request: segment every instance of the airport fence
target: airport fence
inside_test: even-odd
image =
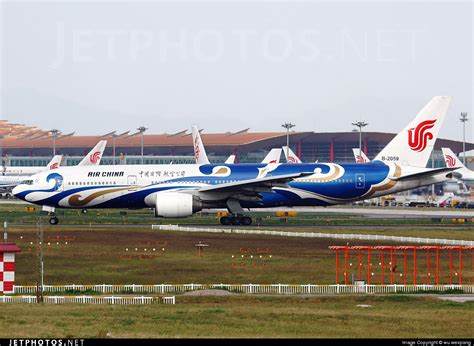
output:
[[[67,303],[84,304],[99,304],[122,305],[138,305],[161,304],[175,304],[175,297],[158,297],[136,296],[132,297],[114,296],[108,296],[104,297],[98,296],[88,296],[84,295],[82,296],[44,296],[43,302],[47,304],[63,304]],[[5,296],[0,296],[0,303],[37,303],[37,297],[29,295],[27,296]]]
[[[474,241],[446,239],[439,239],[412,237],[389,236],[379,235],[349,234],[320,233],[314,232],[298,232],[282,231],[260,230],[244,229],[222,228],[188,227],[186,227],[175,225],[152,225],[152,229],[168,231],[218,233],[253,235],[266,235],[277,236],[296,237],[319,238],[346,240],[363,240],[407,243],[416,244],[431,244],[461,246],[474,246]]]
[[[177,294],[201,290],[225,290],[230,292],[248,294],[274,294],[278,295],[299,294],[367,294],[408,293],[459,293],[474,294],[474,285],[432,285],[428,284],[418,285],[342,285],[288,284],[193,284],[186,284],[128,285],[44,285],[43,290],[44,293],[75,292],[84,292],[100,294],[137,294],[168,294],[172,293]],[[14,290],[15,294],[34,294],[36,291],[36,286],[14,286]],[[140,299],[143,297],[126,297],[132,299]],[[174,297],[159,298],[166,300]],[[92,298],[102,298],[100,297],[89,297]],[[102,297],[110,299],[112,297]]]

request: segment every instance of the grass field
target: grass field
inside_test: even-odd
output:
[[[146,284],[235,283],[335,284],[335,253],[327,248],[332,245],[347,245],[346,241],[329,239],[205,233],[165,232],[143,227],[127,228],[65,228],[44,226],[44,279],[46,284]],[[23,250],[17,257],[16,283],[20,285],[34,284],[38,277],[36,267],[36,229],[11,229],[9,239],[16,242]],[[465,283],[472,283],[474,276],[473,260],[468,252],[464,258],[463,278]],[[426,276],[424,269],[427,260],[423,253],[418,253],[418,283],[433,283],[433,279]],[[379,254],[373,253],[372,258],[374,275],[374,282],[380,280],[381,270]],[[348,278],[357,277],[357,260],[355,252],[348,260],[353,264]],[[447,284],[448,253],[441,256],[445,266],[441,268],[442,278]],[[210,246],[205,248],[203,256],[199,257],[195,246],[199,241]],[[367,245],[367,242],[350,241],[350,245]],[[399,269],[403,260],[402,254],[398,254],[397,261]],[[402,278],[395,274],[395,283],[402,283]],[[386,267],[384,282],[388,282],[389,271]],[[447,235],[468,230],[450,230]],[[146,257],[151,255],[153,259],[139,259]],[[415,228],[409,235],[418,233]],[[371,245],[384,243],[372,241]],[[385,234],[393,234],[388,229]],[[362,269],[362,278],[366,275]],[[343,283],[341,275],[339,283]]]
[[[441,222],[433,221],[429,218],[406,218],[402,216],[393,219],[375,218],[368,218],[363,215],[340,213],[299,213],[294,217],[281,218],[272,213],[262,213],[251,214],[254,220],[254,226],[296,226],[300,225],[311,226],[321,226],[332,225],[336,226],[355,225],[365,226],[378,225],[395,225],[442,226],[474,226],[472,219],[468,218],[466,223],[453,222],[452,218],[446,217]],[[155,218],[152,210],[147,209],[135,210],[93,209],[84,214],[79,210],[58,209],[56,213],[62,225],[79,224],[87,225],[91,223],[102,224],[183,224],[214,225],[219,224],[216,214],[199,213],[187,218],[169,219]],[[11,204],[5,202],[0,204],[0,220],[18,224],[36,224],[38,220],[41,208],[33,205],[24,203],[18,204]],[[26,207],[32,207],[32,211],[26,211]]]
[[[30,338],[74,337],[78,338],[101,337],[159,338],[164,337],[235,337],[358,338],[471,338],[473,334],[474,303],[456,303],[443,301],[429,297],[390,296],[386,297],[356,297],[352,296],[309,298],[285,297],[251,297],[243,296],[221,297],[200,297],[178,296],[177,305],[129,306],[32,305],[14,304],[2,304],[0,318],[0,337]],[[371,307],[357,307],[360,303]]]
[[[148,211],[131,211],[125,217],[118,211],[106,214],[96,211],[83,215],[76,211],[68,211],[63,215],[62,224],[84,223],[76,226],[48,226],[46,216],[39,217],[37,212],[25,212],[22,205],[7,207],[0,205],[0,219],[23,225],[9,227],[9,239],[23,248],[16,261],[16,285],[33,285],[38,279],[36,248],[36,223],[41,222],[44,233],[44,256],[45,284],[148,284],[233,283],[335,284],[335,253],[327,248],[332,245],[346,245],[347,241],[326,239],[272,236],[202,233],[168,232],[153,230],[148,225],[136,226],[140,223],[158,223]],[[99,337],[245,337],[406,338],[469,338],[473,336],[474,304],[442,301],[433,297],[416,295],[297,297],[247,296],[234,294],[229,296],[201,296],[177,295],[176,305],[135,306],[2,304],[0,318],[0,337],[74,337],[78,338]],[[381,227],[370,227],[363,217],[348,215],[307,215],[301,223],[293,220],[295,227],[281,227],[283,231],[372,234],[474,240],[472,227],[454,228],[446,224],[421,224],[417,221],[404,220],[406,227],[397,227],[383,221]],[[463,282],[472,284],[474,277],[474,258],[468,254],[464,261]],[[421,253],[418,258],[418,283],[426,283],[431,279],[422,272],[428,260]],[[190,218],[185,222],[208,224],[217,222],[214,216],[203,215]],[[380,257],[373,253],[374,280],[380,280]],[[209,245],[200,258],[195,246],[199,241]],[[384,245],[382,242],[352,242],[348,245]],[[344,227],[344,223],[359,221],[360,227]],[[280,219],[269,217],[266,221],[277,225]],[[117,224],[101,227],[93,225],[99,222]],[[334,227],[317,227],[326,224],[332,219]],[[442,270],[445,279],[448,270],[445,266]],[[395,275],[396,282],[401,284],[401,278]],[[372,307],[357,307],[358,303]],[[355,263],[356,257],[348,259]]]

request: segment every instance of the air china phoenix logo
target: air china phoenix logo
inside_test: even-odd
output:
[[[196,160],[199,159],[200,153],[199,144],[197,140],[195,143],[194,152]]]
[[[363,157],[359,155],[357,155],[356,163],[365,163],[365,161]]]
[[[52,170],[59,168],[58,167],[58,163],[55,163],[53,164],[49,167],[51,171]]]
[[[99,152],[94,152],[94,153],[90,155],[90,161],[92,164],[96,164],[100,159],[100,152],[98,151]]]
[[[288,161],[288,163],[295,163],[296,161],[296,160],[293,156],[289,156]]]
[[[455,166],[456,162],[455,158],[454,158],[450,155],[445,155],[445,157],[446,165],[450,168]]]
[[[417,128],[412,128],[408,130],[408,144],[411,150],[418,152],[422,152],[427,146],[429,140],[433,139],[434,135],[430,132],[428,130],[434,127],[436,120],[427,120],[420,123],[415,127]]]

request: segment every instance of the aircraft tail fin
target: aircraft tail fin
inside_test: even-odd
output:
[[[101,161],[103,154],[107,144],[107,140],[100,140],[96,145],[81,161],[78,165],[79,166],[90,166],[99,165]]]
[[[282,149],[280,148],[274,148],[270,150],[270,151],[262,161],[262,163],[266,164],[275,163],[279,163],[280,161],[281,153]]]
[[[359,150],[359,148],[352,148],[353,152],[356,163],[366,163],[370,162],[370,161],[364,152]]]
[[[225,164],[233,164],[235,163],[236,155],[230,155],[225,162]]]
[[[404,166],[411,166],[424,168],[426,167],[443,122],[448,110],[451,98],[447,96],[435,96],[428,103],[406,127],[397,135],[392,140],[376,157],[374,160],[382,161],[387,163],[392,162],[400,164]]]
[[[194,126],[193,124],[192,129],[193,145],[196,164],[208,164],[210,163],[207,156],[198,128],[195,124]]]
[[[53,170],[59,168],[60,165],[62,160],[63,155],[55,155],[49,163],[48,162],[47,169],[49,170]]]
[[[454,153],[450,148],[441,148],[442,150],[443,156],[447,167],[451,168],[455,167],[460,168],[466,168],[464,165]]]
[[[289,148],[287,146],[283,146],[282,149],[284,153],[286,160],[289,163],[302,163],[302,162],[294,152]]]

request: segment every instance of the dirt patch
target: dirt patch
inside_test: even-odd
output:
[[[186,292],[182,295],[191,296],[223,296],[234,295],[236,294],[225,290],[209,289],[205,290],[198,290],[194,291]]]

